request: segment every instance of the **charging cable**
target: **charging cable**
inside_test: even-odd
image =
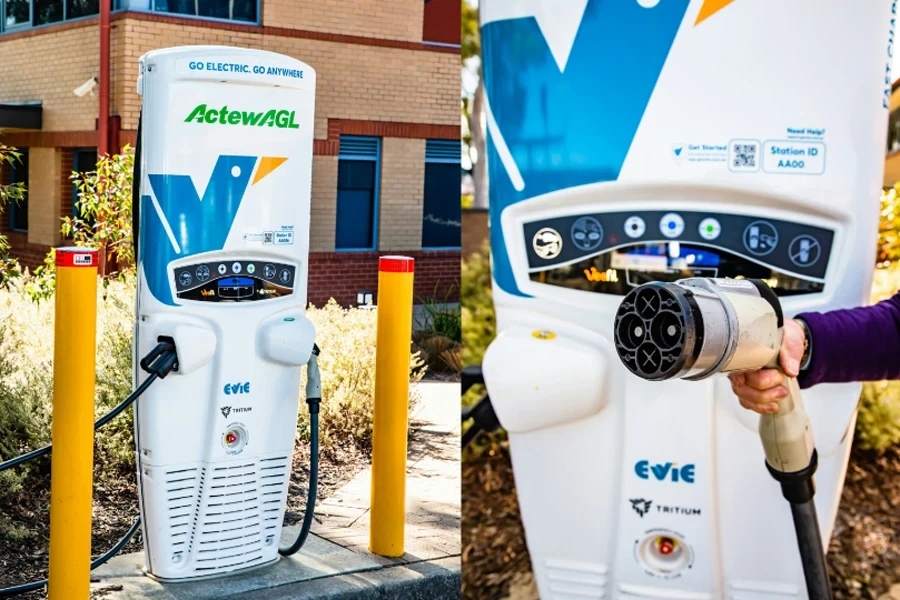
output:
[[[317,493],[318,470],[319,464],[319,426],[318,421],[321,398],[321,378],[317,360],[320,350],[314,343],[313,350],[307,365],[306,403],[307,401],[310,417],[310,474],[306,506],[303,523],[297,538],[289,547],[279,548],[279,555],[284,556],[290,556],[296,553],[304,544],[309,534],[313,519]]]
[[[468,447],[482,432],[493,432],[500,428],[500,423],[492,406],[489,395],[485,394],[475,405],[463,409],[461,416],[461,424],[472,419],[472,424],[466,431],[462,438],[462,448]],[[485,385],[481,365],[466,366],[462,371],[462,395],[475,385]]]
[[[94,429],[98,429],[113,419],[136,400],[158,379],[164,379],[173,369],[177,369],[177,355],[174,343],[168,340],[163,340],[141,360],[140,367],[150,374],[137,389],[111,411],[95,422]],[[137,531],[140,526],[141,520],[139,516],[129,530],[109,551],[91,563],[92,570],[107,562],[124,547]],[[52,449],[52,444],[0,463],[0,471],[11,468],[35,458],[49,454]],[[47,585],[48,579],[38,581],[0,589],[0,598],[10,597],[39,589]]]
[[[177,357],[173,342],[162,341],[141,361],[141,367],[150,374],[134,392],[108,413],[96,421],[94,425],[95,430],[100,428],[117,416],[143,394],[157,378],[164,379],[171,370],[177,366]],[[0,471],[6,470],[33,459],[50,453],[52,449],[52,444],[45,446],[4,462],[0,464]],[[151,356],[155,359],[148,361]]]

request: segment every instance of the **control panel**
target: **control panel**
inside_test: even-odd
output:
[[[737,278],[748,277],[765,279],[779,295],[821,292],[824,288],[824,279],[834,239],[834,231],[802,223],[756,216],[694,211],[632,211],[568,215],[524,223],[524,235],[531,281],[590,291],[623,294],[631,287],[650,281],[670,281],[692,276]]]
[[[267,300],[289,295],[293,293],[295,274],[295,266],[267,261],[246,260],[203,262],[176,267],[174,271],[176,294],[178,298],[186,300],[217,302],[230,302]]]

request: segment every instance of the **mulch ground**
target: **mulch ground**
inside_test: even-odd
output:
[[[881,455],[854,449],[852,454],[837,520],[828,555],[828,560],[835,600],[876,600],[894,584],[900,582],[900,449],[895,448]],[[500,600],[508,596],[510,585],[531,571],[530,559],[523,535],[509,454],[503,446],[494,444],[479,457],[463,464],[462,489],[463,600]]]
[[[0,511],[14,524],[31,533],[29,538],[21,541],[0,540],[0,588],[16,585],[46,578],[48,565],[49,529],[49,496],[50,481],[48,468],[48,475],[27,482],[24,489],[12,504],[0,505]],[[113,546],[128,530],[138,515],[137,495],[134,472],[126,473],[113,487],[94,485],[92,558],[96,558]],[[321,452],[318,489],[320,499],[326,498],[368,464],[370,455],[354,446],[331,448]],[[288,505],[285,515],[285,524],[292,525],[301,522],[304,514],[308,480],[309,446],[305,444],[298,444],[295,450]],[[140,552],[143,548],[140,529],[121,553]],[[40,590],[15,597],[20,600],[36,600],[46,598],[46,591]],[[102,598],[106,595],[101,590],[93,598]]]

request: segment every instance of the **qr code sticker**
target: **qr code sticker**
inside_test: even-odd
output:
[[[756,167],[756,158],[757,146],[754,144],[734,144],[734,161],[733,163],[735,167]]]
[[[264,235],[264,239],[263,243],[266,244],[272,244],[273,242],[273,232],[265,232]]]
[[[751,140],[742,140],[740,141],[733,141],[730,145],[730,169],[734,171],[756,171],[758,168],[759,143]]]

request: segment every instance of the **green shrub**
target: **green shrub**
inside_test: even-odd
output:
[[[0,432],[0,462],[50,442],[53,377],[54,296],[36,302],[25,289],[26,279],[11,280],[9,288],[0,292]],[[345,310],[332,301],[321,309],[310,308],[308,316],[317,327],[317,342],[322,351],[319,362],[323,380],[323,399],[320,419],[324,445],[352,442],[365,448],[370,444],[374,383],[376,312],[364,310]],[[95,418],[101,417],[132,392],[132,346],[134,319],[135,279],[130,276],[119,279],[108,279],[105,286],[98,286],[96,389]],[[95,439],[95,480],[101,483],[131,476],[134,468],[133,416],[130,409],[97,432]],[[49,459],[43,458],[0,474],[0,505],[20,490],[22,481],[30,474],[49,474]],[[301,437],[308,438],[308,415],[303,405],[298,430]],[[422,367],[418,357],[410,355],[410,371]],[[413,374],[410,379],[416,381],[422,376]],[[5,533],[0,522],[0,535]]]
[[[462,326],[463,345],[462,360],[463,366],[481,363],[484,353],[496,334],[495,314],[492,297],[492,288],[490,256],[487,242],[480,251],[464,259],[461,266]],[[475,386],[463,396],[463,404],[467,406],[478,400],[484,392],[483,386]]]
[[[461,326],[461,312],[459,307],[445,308],[450,304],[448,300],[452,292],[452,288],[446,291],[443,301],[439,302],[434,294],[429,298],[418,298],[417,300],[422,306],[425,313],[423,318],[416,319],[415,327],[416,331],[445,337],[458,343],[461,342],[462,331]]]
[[[318,361],[322,378],[322,403],[320,409],[320,437],[323,445],[350,443],[366,448],[371,445],[372,422],[374,403],[376,316],[375,310],[344,309],[332,299],[324,306],[318,309],[311,307],[307,315],[316,327],[317,335],[316,341],[321,351]],[[409,359],[410,379],[416,381],[420,380],[422,363],[417,354],[411,354]],[[304,405],[301,409],[299,435],[308,440],[309,432],[308,413]],[[302,384],[305,388],[306,378],[304,369]]]

